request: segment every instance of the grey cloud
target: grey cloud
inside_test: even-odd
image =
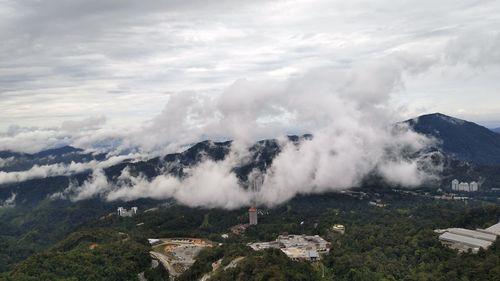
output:
[[[235,79],[244,78],[263,80],[300,75],[318,67],[344,67],[346,62],[356,63],[382,57],[393,50],[402,49],[409,53],[400,60],[412,60],[421,50],[429,50],[424,59],[410,65],[417,72],[429,65],[436,56],[447,56],[446,42],[486,30],[498,33],[498,1],[441,1],[438,6],[432,1],[421,1],[415,5],[382,1],[292,1],[219,1],[215,2],[197,1],[88,1],[79,0],[42,2],[22,0],[18,1],[3,1],[0,5],[0,76],[0,129],[19,122],[23,125],[52,126],[61,122],[66,116],[83,118],[95,109],[95,115],[102,115],[105,111],[109,123],[116,124],[122,116],[128,115],[130,119],[139,122],[152,118],[160,108],[154,105],[163,93],[190,90],[206,92],[219,91]],[[138,96],[144,99],[141,106],[130,106]],[[117,94],[129,99],[117,105]],[[487,59],[476,60],[478,64],[492,65]],[[471,39],[468,44],[482,48]],[[482,53],[495,52],[488,49]]]
[[[10,208],[15,206],[15,202],[17,195],[16,193],[12,193],[10,197],[9,197],[4,200],[0,200],[0,209],[5,208]]]
[[[98,116],[100,117],[90,117],[82,120],[78,120],[72,121],[70,120],[62,122],[61,127],[62,130],[67,131],[83,130],[96,129],[100,128],[105,124],[106,120],[107,119],[103,116]]]
[[[469,64],[475,67],[485,67],[491,65],[500,65],[500,51],[498,47],[500,43],[500,31],[496,30],[491,31],[481,31],[483,32],[471,31],[467,32],[458,36],[449,42],[447,46],[447,58],[450,63],[464,63]]]

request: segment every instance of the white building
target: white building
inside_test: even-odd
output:
[[[341,224],[336,224],[332,226],[332,230],[335,232],[342,234],[346,233],[345,232],[345,226]]]
[[[466,182],[464,182],[458,183],[460,182],[456,179],[454,179],[451,184],[452,190],[453,191],[472,192],[476,192],[479,190],[479,186],[477,182],[473,181],[470,184]]]
[[[122,217],[131,217],[137,214],[138,209],[137,207],[133,207],[129,210],[125,209],[127,208],[119,207],[117,210],[119,216]]]
[[[470,190],[471,192],[475,192],[478,191],[478,183],[474,181],[470,183]]]
[[[315,261],[320,259],[320,254],[327,254],[330,250],[331,244],[321,237],[317,235],[312,236],[300,235],[279,235],[275,241],[267,242],[250,243],[249,246],[254,250],[261,250],[269,248],[274,248],[279,249],[289,257],[290,259],[298,261]]]
[[[459,191],[467,191],[468,193],[469,189],[469,184],[465,182],[461,182],[459,185]]]
[[[480,248],[486,249],[492,245],[500,234],[500,222],[486,229],[480,229],[472,230],[460,228],[452,228],[441,230],[435,230],[435,232],[440,233],[439,238],[443,245],[445,245],[453,249],[463,252],[470,250],[474,253],[478,252]]]

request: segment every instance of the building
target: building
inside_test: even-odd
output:
[[[122,207],[119,207],[117,210],[119,216],[122,217],[131,217],[136,215],[138,210],[138,208],[137,207],[133,207],[129,210],[126,209]]]
[[[340,224],[336,224],[332,226],[332,230],[335,232],[342,234],[346,233],[345,232],[345,226]]]
[[[320,254],[325,254],[329,252],[331,247],[331,244],[321,237],[317,235],[312,236],[300,235],[279,235],[275,241],[266,242],[250,243],[249,246],[255,251],[271,248],[279,249],[291,259],[297,261],[316,261],[320,259]]]
[[[451,184],[452,190],[452,191],[467,192],[477,192],[479,189],[479,184],[473,180],[470,184],[466,182],[460,182],[456,179],[454,179]]]
[[[461,182],[459,185],[459,191],[464,191],[468,192],[470,191],[469,188],[469,184],[465,182]]]
[[[371,201],[370,200],[369,205],[381,208],[384,208],[388,205],[383,203],[379,200],[377,201]]]
[[[470,192],[474,192],[478,191],[478,183],[474,181],[472,183],[471,181],[469,188],[470,186]]]
[[[257,216],[257,209],[255,207],[251,207],[248,211],[249,215],[249,224],[252,225],[257,225],[258,221]]]
[[[478,252],[480,248],[486,249],[492,245],[500,234],[500,222],[486,229],[480,229],[472,230],[460,228],[451,228],[440,230],[435,230],[435,232],[440,234],[439,239],[443,245],[447,246],[453,249],[455,249],[461,252],[466,252],[470,250],[474,253]]]
[[[232,226],[230,230],[235,235],[239,235],[243,234],[246,230],[248,228],[249,224],[237,224],[239,225]]]

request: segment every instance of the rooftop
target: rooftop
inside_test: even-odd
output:
[[[490,232],[496,235],[500,236],[500,222],[486,229],[486,231]]]
[[[493,243],[489,241],[488,241],[461,235],[449,232],[446,232],[438,237],[442,240],[450,242],[463,244],[470,247],[475,248],[487,248]]]

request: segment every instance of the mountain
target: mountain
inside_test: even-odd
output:
[[[0,160],[2,160],[0,167],[0,171],[9,172],[27,170],[36,165],[41,166],[41,165],[62,164],[68,164],[72,162],[79,163],[88,162],[93,160],[100,161],[105,160],[106,156],[104,153],[96,154],[85,152],[81,149],[69,146],[61,146],[63,147],[49,149],[32,154],[7,151],[0,151]]]
[[[496,133],[500,134],[500,127],[496,128],[494,128],[490,130]]]
[[[405,121],[415,131],[422,134],[433,137],[439,141],[436,147],[447,155],[465,161],[469,161],[478,164],[500,164],[500,135],[487,128],[471,122],[455,118],[438,113],[419,116],[416,118]]]

